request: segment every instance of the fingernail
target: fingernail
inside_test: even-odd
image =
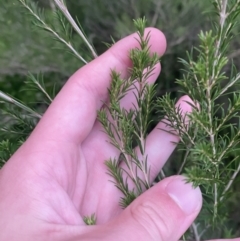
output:
[[[199,187],[195,188],[193,188],[192,184],[185,181],[184,179],[185,178],[180,176],[175,178],[171,181],[168,184],[165,188],[166,191],[169,195],[177,204],[183,211],[185,214],[189,215],[196,211],[197,211],[201,208],[202,202],[202,196]]]

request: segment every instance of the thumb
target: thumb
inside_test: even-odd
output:
[[[165,179],[147,191],[134,201],[111,225],[116,234],[114,240],[143,241],[177,241],[184,233],[192,223],[197,216],[202,206],[202,196],[199,188],[194,189],[190,183],[186,184],[183,176],[175,176]]]

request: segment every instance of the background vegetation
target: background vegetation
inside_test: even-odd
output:
[[[209,20],[212,8],[210,0],[171,0],[167,1],[159,0],[123,0],[115,1],[103,0],[99,1],[93,0],[68,0],[67,5],[71,14],[79,20],[86,34],[95,47],[96,51],[99,55],[107,49],[105,42],[112,43],[111,36],[115,41],[135,31],[132,20],[145,15],[149,25],[159,28],[165,33],[168,43],[168,49],[162,60],[162,72],[158,80],[157,93],[159,97],[167,92],[173,97],[180,97],[179,86],[175,83],[176,79],[181,78],[183,65],[179,63],[178,58],[186,58],[186,50],[190,51],[193,46],[197,46],[199,40],[198,35],[201,30],[212,29],[212,24]],[[0,0],[0,91],[7,93],[41,113],[49,106],[42,93],[26,84],[29,79],[27,75],[30,71],[33,75],[42,74],[46,88],[53,97],[72,73],[83,65],[80,60],[67,51],[62,51],[63,45],[50,37],[49,33],[33,28],[30,16],[24,11],[17,0],[8,1]],[[38,118],[30,118],[16,115],[15,107],[0,102],[0,161],[5,162],[16,148],[26,138],[37,122]],[[204,234],[209,238],[219,236],[231,237],[240,236],[240,212],[239,205],[240,191],[237,185],[231,190],[235,193],[229,201],[224,204],[229,215],[226,219],[225,227],[214,231],[210,230]],[[238,35],[231,43],[229,57],[233,59],[236,69],[240,69],[240,43]],[[50,22],[55,22],[55,6],[50,0],[38,0],[39,6],[45,10],[45,17]],[[176,173],[180,153],[176,152],[172,156],[164,170],[169,174]],[[89,52],[73,32],[72,41],[75,48],[84,56],[89,59]],[[222,103],[226,102],[227,96],[220,99]],[[238,33],[240,29],[239,25],[234,31]],[[225,70],[230,72],[230,67]],[[56,24],[56,28],[61,27]]]

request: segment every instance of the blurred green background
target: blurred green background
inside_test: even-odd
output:
[[[103,0],[99,1],[91,0],[86,1],[82,0],[68,0],[67,4],[72,16],[77,17],[90,40],[94,45],[99,55],[107,49],[105,42],[111,43],[111,36],[117,40],[133,32],[134,28],[132,20],[142,16],[146,16],[149,26],[153,26],[160,29],[165,33],[168,43],[168,49],[162,61],[162,71],[158,89],[160,94],[169,91],[177,93],[177,87],[174,83],[175,79],[180,77],[180,70],[182,66],[178,64],[178,57],[182,57],[186,56],[186,51],[191,49],[197,43],[199,30],[211,27],[208,18],[208,14],[203,13],[208,11],[211,5],[208,0],[176,0],[172,1],[146,0],[125,0],[113,1]],[[21,91],[24,86],[24,81],[28,72],[35,73],[43,72],[46,83],[52,83],[56,81],[61,84],[77,69],[81,66],[80,61],[65,51],[61,51],[62,45],[50,37],[49,34],[33,27],[31,21],[31,17],[25,13],[16,0],[8,1],[0,0],[0,89],[9,93],[22,100],[27,102],[36,101],[36,96],[28,92],[23,94]],[[54,19],[54,5],[46,0],[38,1],[39,6],[45,10],[45,14],[49,20]],[[76,47],[82,55],[90,55],[86,48],[81,48],[82,44],[78,37],[73,34],[73,41]],[[235,49],[239,46],[237,42],[233,43]]]
[[[66,0],[68,8],[74,18],[79,20],[86,34],[100,56],[107,48],[105,43],[112,43],[111,38],[118,40],[134,31],[133,19],[145,16],[148,21],[148,25],[162,30],[166,36],[168,44],[167,52],[161,60],[162,71],[157,83],[157,92],[160,96],[170,91],[175,98],[180,97],[179,87],[175,84],[175,80],[181,77],[182,73],[178,58],[186,58],[186,51],[190,51],[192,47],[198,45],[198,33],[202,30],[212,29],[213,25],[209,19],[213,15],[211,1],[207,0],[121,0],[115,1],[103,0],[99,1],[93,0]],[[81,62],[68,51],[64,51],[64,47],[54,39],[46,32],[40,30],[33,26],[31,18],[16,0],[5,1],[0,0],[0,90],[13,96],[42,113],[47,107],[40,92],[30,88],[26,84],[28,72],[35,74],[42,74],[46,87],[50,91],[58,91],[72,73],[82,66]],[[27,136],[37,122],[27,123],[29,130],[26,131],[27,126],[15,126],[16,130],[25,131],[17,140],[14,134],[7,133],[0,136],[0,141],[12,140],[20,142]],[[237,213],[235,207],[238,206],[240,194],[229,201],[229,209],[231,213],[233,230],[239,230],[240,222],[239,212]],[[229,58],[233,59],[237,69],[240,69],[240,44],[239,37],[235,36],[230,47]],[[38,0],[38,4],[45,12],[46,19],[50,22],[55,22],[53,1],[45,0]],[[84,56],[89,59],[90,54],[77,35],[73,32],[72,39],[75,48]],[[4,111],[10,108],[0,101],[0,122],[2,126],[10,121]],[[16,147],[4,143],[5,147],[0,145],[0,155],[4,153],[6,159]],[[239,34],[240,26],[234,31]],[[234,231],[235,235],[240,235],[239,231]],[[174,173],[174,165],[170,168]],[[6,147],[10,149],[6,154]],[[209,232],[208,237],[212,236]]]

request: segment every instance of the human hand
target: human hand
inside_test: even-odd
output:
[[[111,69],[115,69],[125,77],[129,74],[128,70],[131,65],[128,55],[129,50],[137,46],[136,35],[132,35],[120,41],[105,53],[79,70],[71,77],[55,99],[29,138],[0,171],[0,241],[7,241],[49,240],[58,241],[97,240],[114,240],[146,240],[177,241],[195,219],[201,207],[202,200],[199,188],[193,190],[190,184],[185,184],[181,176],[168,177],[153,187],[138,198],[128,207],[123,211],[119,206],[119,201],[121,194],[110,181],[105,164],[105,160],[119,155],[118,151],[106,141],[107,137],[102,130],[100,123],[96,120],[97,112],[107,98]],[[173,142],[177,142],[178,138],[158,128],[167,128],[160,122],[147,138],[147,146],[148,160],[151,166],[151,179],[153,180],[168,158],[174,148]],[[162,33],[155,29],[146,29],[151,31],[151,51],[162,55],[166,47],[166,42]],[[83,216],[89,216],[95,212],[98,224],[94,226],[86,226],[83,220]],[[191,107],[185,101],[190,99],[185,96],[176,104],[181,106],[183,113],[191,111]],[[133,94],[128,94],[122,101],[121,105],[128,109],[130,109],[134,98]],[[154,75],[149,78],[149,83],[154,83],[161,69],[158,64]]]

